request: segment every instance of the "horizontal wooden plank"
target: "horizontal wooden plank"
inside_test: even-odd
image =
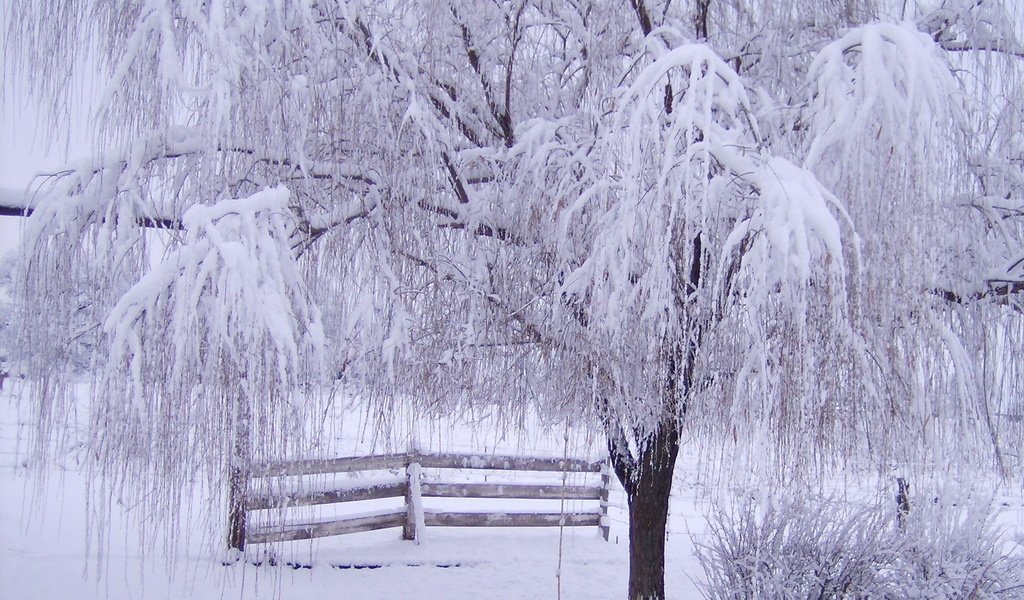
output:
[[[256,530],[247,533],[246,539],[247,543],[267,543],[299,540],[369,531],[386,528],[403,526],[407,515],[404,510],[400,512],[378,514],[333,521],[292,525],[288,525],[281,528]]]
[[[566,526],[597,526],[600,522],[601,515],[596,512],[568,513],[495,513],[425,511],[424,516],[426,526],[481,527],[543,527],[558,526],[562,523]]]
[[[468,498],[546,499],[570,499],[575,500],[592,499],[597,500],[601,498],[602,488],[598,486],[576,486],[546,485],[514,484],[490,483],[469,483],[457,484],[422,482],[421,487],[421,495],[425,497]]]
[[[591,472],[600,472],[602,461],[590,462],[582,459],[562,458],[530,458],[510,456],[486,455],[436,454],[429,454],[415,457],[421,466],[427,468],[476,469],[503,470]]]
[[[476,454],[419,454],[402,453],[398,454],[267,463],[253,466],[251,470],[251,477],[295,476],[386,469],[403,469],[413,461],[426,468],[513,470],[560,472],[601,472],[603,461],[592,461],[570,458],[539,458]]]
[[[297,476],[317,474],[340,473],[370,470],[403,469],[410,463],[410,455],[406,453],[398,454],[306,460],[255,465],[251,470],[251,477]]]
[[[248,499],[246,505],[247,510],[266,509],[284,507],[318,505],[354,501],[402,497],[406,494],[407,482],[387,482],[379,484],[353,488],[304,492],[294,492],[276,496],[255,496]]]

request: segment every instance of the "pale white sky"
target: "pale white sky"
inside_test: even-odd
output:
[[[27,97],[18,81],[5,81],[5,91],[0,96],[0,187],[11,188],[23,188],[29,184],[35,174],[41,171],[52,171],[68,162],[89,155],[92,146],[85,131],[88,114],[84,108],[76,122],[68,123],[63,118],[57,121],[57,134],[52,138],[47,133],[51,124],[49,115],[39,113]]]
[[[0,186],[7,188],[24,188],[30,181],[33,173],[47,168],[50,156],[54,152],[48,152],[44,147],[43,140],[37,140],[35,123],[36,119],[26,106],[17,107],[12,99],[4,98],[2,115],[0,119],[0,176]],[[54,159],[60,162],[59,151]],[[18,95],[17,90],[10,95]]]
[[[0,111],[0,187],[11,189],[23,189],[31,180],[32,174],[47,167],[47,155],[35,141],[33,118],[26,118],[25,110],[15,110],[10,101],[3,101],[2,113]],[[0,217],[0,254],[5,254],[17,245],[20,218],[10,217]]]
[[[58,126],[59,132],[54,140],[44,133],[48,128],[50,116],[39,112],[25,91],[24,83],[11,76],[5,61],[0,72],[2,87],[0,94],[0,187],[8,191],[22,191],[29,185],[36,173],[52,171],[72,160],[88,155],[91,147],[84,132],[84,124],[64,122]],[[0,255],[17,246],[20,217],[0,217]],[[6,14],[0,14],[0,52],[3,47],[3,34],[6,30]],[[4,1],[0,0],[0,13],[6,10]],[[2,60],[7,61],[8,57],[4,55]]]
[[[9,75],[6,54],[0,72],[3,84],[3,90],[0,94],[0,188],[15,189],[23,189],[31,180],[32,174],[45,167],[48,157],[35,138],[35,115],[30,115],[25,96],[21,91],[22,86]],[[8,217],[0,217],[0,255],[5,254],[17,245],[20,218]],[[6,30],[6,12],[0,16],[0,37]],[[8,10],[4,7],[0,12]]]
[[[15,109],[9,97],[15,94],[7,91],[0,100],[2,107],[0,114],[0,188],[23,189],[31,180],[32,174],[39,170],[46,168],[47,155],[35,141],[33,118],[26,118],[27,109]],[[15,249],[19,238],[18,233],[21,219],[14,217],[0,217],[0,257]]]

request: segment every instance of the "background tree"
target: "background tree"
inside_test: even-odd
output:
[[[684,434],[742,450],[771,448],[769,463],[789,474],[853,459],[890,463],[958,459],[1009,470],[1005,416],[1017,411],[1021,216],[1020,9],[1007,2],[651,2],[223,2],[71,3],[55,14],[47,2],[15,1],[9,43],[31,92],[61,110],[75,102],[61,78],[84,55],[94,57],[108,83],[98,119],[103,147],[118,147],[42,183],[35,196],[19,282],[23,306],[47,305],[21,314],[22,337],[42,427],[52,427],[70,407],[64,372],[53,365],[68,341],[67,324],[84,305],[110,357],[98,362],[94,425],[102,482],[157,489],[151,510],[169,516],[175,489],[205,465],[211,482],[246,460],[288,451],[281,429],[301,434],[303,387],[324,370],[357,387],[368,400],[415,392],[425,406],[457,412],[483,403],[514,413],[535,408],[552,420],[590,419],[605,427],[611,459],[630,503],[630,598],[663,598],[664,529],[672,472]],[[180,423],[252,423],[248,451],[239,453],[235,425],[210,431],[200,452],[186,452]],[[160,225],[172,254],[146,276],[148,236],[139,225]],[[116,427],[127,394],[137,415]]]

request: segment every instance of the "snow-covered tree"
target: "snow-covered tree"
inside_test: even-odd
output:
[[[60,111],[74,104],[73,70],[87,58],[107,83],[96,121],[104,152],[37,186],[20,274],[22,345],[44,429],[67,410],[66,381],[54,367],[68,346],[69,324],[90,318],[99,333],[93,424],[101,472],[112,485],[158,486],[151,508],[168,515],[177,485],[205,465],[213,476],[296,438],[307,393],[325,372],[356,385],[368,398],[409,393],[429,407],[457,411],[480,404],[600,423],[630,506],[630,598],[663,598],[664,536],[672,472],[684,434],[741,449],[764,448],[779,469],[801,471],[856,458],[897,465],[917,458],[966,460],[1004,470],[1018,436],[1008,434],[1022,382],[1019,367],[1024,179],[1022,9],[1011,1],[747,0],[276,2],[182,0],[66,3],[15,0],[11,6],[12,76]],[[151,271],[146,248],[156,234],[170,251]]]

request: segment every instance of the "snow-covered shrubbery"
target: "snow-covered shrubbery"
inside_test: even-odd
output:
[[[789,498],[766,503],[748,501],[710,516],[707,537],[697,545],[697,556],[708,580],[703,593],[709,599],[764,598],[1024,598],[1024,559],[1015,553],[1006,554],[1000,530],[994,526],[995,512],[990,504],[945,505],[937,502],[915,505],[902,528],[898,523],[894,506],[861,505],[818,499]]]
[[[993,524],[996,512],[991,505],[943,506],[937,502],[912,513],[907,523],[906,532],[893,531],[898,561],[893,567],[890,597],[925,598],[1024,598],[1024,560],[1017,551],[1005,555],[1004,540],[1001,529]]]

